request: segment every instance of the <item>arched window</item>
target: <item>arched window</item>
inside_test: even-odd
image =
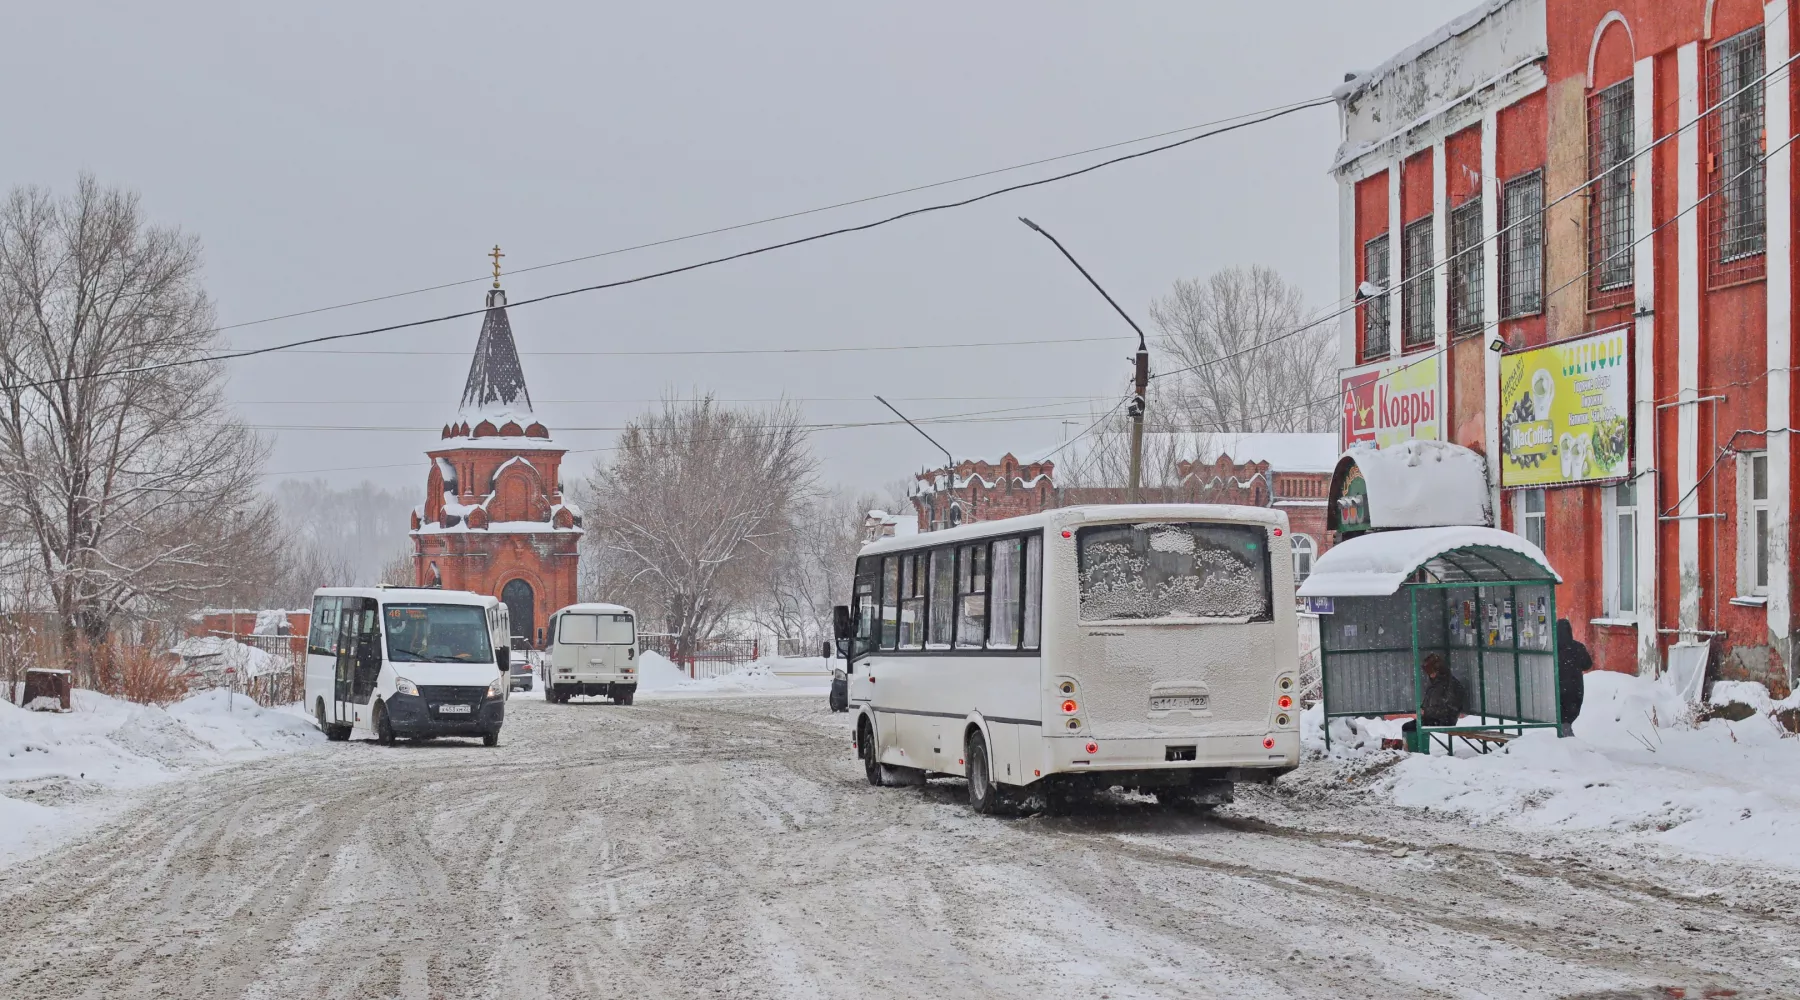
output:
[[[509,619],[515,640],[524,640],[516,643],[514,648],[535,648],[532,643],[535,620],[535,596],[532,586],[523,579],[513,579],[504,585],[499,598],[508,608]]]
[[[1296,585],[1303,583],[1311,573],[1313,562],[1317,552],[1316,544],[1310,536],[1296,533],[1291,536],[1291,551],[1293,566],[1293,578]]]
[[[434,560],[429,563],[430,575],[430,579],[428,586],[432,588],[441,588],[443,585],[441,574],[438,565]]]

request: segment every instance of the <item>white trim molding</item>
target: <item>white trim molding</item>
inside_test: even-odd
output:
[[[1481,183],[1483,244],[1482,251],[1484,337],[1488,329],[1497,337],[1500,329],[1500,290],[1502,278],[1499,266],[1501,240],[1499,234],[1500,189],[1497,166],[1498,124],[1498,109],[1490,108],[1484,114],[1481,127]],[[1488,449],[1489,507],[1497,527],[1503,523],[1500,483],[1500,353],[1488,349],[1485,341],[1481,346],[1484,363],[1484,439]]]
[[[1793,225],[1790,134],[1792,81],[1791,70],[1774,76],[1765,88],[1765,147],[1772,151],[1766,159],[1766,291],[1767,297],[1766,366],[1769,371],[1766,389],[1766,413],[1770,520],[1769,585],[1765,610],[1770,639],[1786,665],[1790,681],[1796,676],[1790,630],[1792,607],[1790,470],[1792,459],[1791,411],[1792,315],[1793,290],[1791,272]],[[1764,7],[1766,71],[1772,74],[1789,60],[1790,48],[1787,20],[1789,0],[1775,0]]]
[[[1677,467],[1676,488],[1679,499],[1678,544],[1679,629],[1690,635],[1699,630],[1702,593],[1700,578],[1698,502],[1698,442],[1700,339],[1700,274],[1698,212],[1694,210],[1700,197],[1699,127],[1694,124],[1700,113],[1698,44],[1688,43],[1677,48],[1678,120],[1682,128],[1677,143],[1677,211],[1682,213],[1677,226],[1677,280],[1678,304],[1677,331]]]
[[[1597,55],[1599,45],[1608,27],[1614,23],[1622,24],[1631,47],[1631,53],[1634,65],[1636,64],[1635,47],[1635,40],[1629,21],[1619,10],[1612,10],[1602,17],[1596,28],[1592,38],[1587,66],[1586,87],[1590,90],[1595,88]]]
[[[1655,338],[1656,255],[1651,244],[1634,254],[1634,361],[1633,396],[1635,436],[1633,470],[1637,487],[1636,607],[1638,672],[1642,676],[1656,676],[1659,664],[1657,589],[1658,510],[1656,435]],[[1654,169],[1655,59],[1645,58],[1634,65],[1634,95],[1635,147],[1639,152],[1633,168],[1633,234],[1648,234],[1654,229]]]

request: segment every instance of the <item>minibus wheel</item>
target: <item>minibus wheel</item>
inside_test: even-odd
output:
[[[384,703],[377,703],[375,710],[376,729],[378,742],[384,746],[393,746],[396,742],[396,735],[393,728]]]
[[[630,706],[633,702],[635,692],[635,688],[621,692],[613,697],[615,704],[623,706]]]
[[[482,739],[484,747],[494,747],[498,745],[499,739],[499,731],[484,733]]]
[[[965,749],[965,754],[970,806],[977,814],[996,815],[1011,811],[1013,804],[1010,797],[1003,792],[993,779],[987,747],[979,731],[970,733]]]
[[[858,751],[865,764],[865,772],[868,783],[877,787],[885,785],[883,771],[875,751],[873,728],[866,717],[859,724],[857,742]]]

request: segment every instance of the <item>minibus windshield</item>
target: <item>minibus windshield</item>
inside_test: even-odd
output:
[[[1266,532],[1261,526],[1167,522],[1094,526],[1080,529],[1078,543],[1080,615],[1081,621],[1137,620],[1212,618],[1270,620],[1272,609]]]
[[[630,645],[635,641],[634,624],[631,615],[621,614],[570,613],[562,616],[557,642],[568,644]]]
[[[485,611],[475,605],[386,605],[385,612],[389,658],[390,662],[429,662],[494,663]]]

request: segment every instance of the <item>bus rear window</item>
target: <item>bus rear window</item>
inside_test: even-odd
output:
[[[558,642],[572,644],[629,645],[635,641],[634,624],[631,615],[615,614],[587,614],[573,613],[562,616],[558,637]]]
[[[1266,531],[1259,526],[1165,522],[1085,527],[1078,532],[1080,620],[1085,621],[1187,619],[1225,619],[1272,620]]]

